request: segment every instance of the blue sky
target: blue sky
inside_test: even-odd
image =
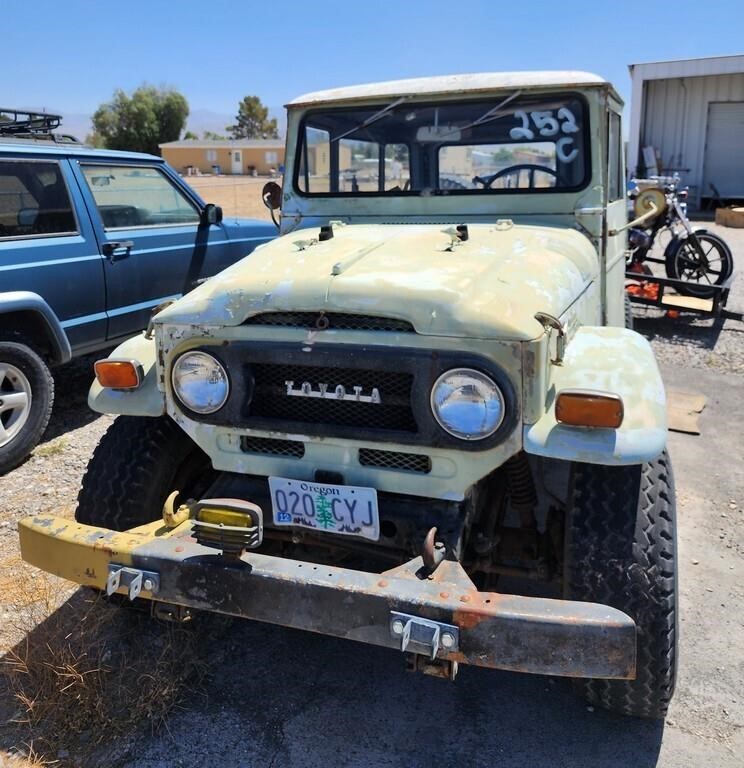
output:
[[[499,0],[387,0],[332,2],[328,0],[265,2],[129,0],[122,2],[71,0],[2,0],[3,65],[0,69],[0,106],[21,106],[90,114],[119,87],[129,91],[143,82],[176,87],[188,98],[191,108],[233,114],[242,95],[257,94],[267,105],[280,106],[294,96],[310,90],[369,81],[436,74],[527,69],[579,69],[593,71],[613,81],[628,102],[631,94],[627,63],[741,53],[744,45],[744,5],[741,0],[653,2],[503,2]]]

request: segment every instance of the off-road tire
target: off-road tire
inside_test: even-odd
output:
[[[27,344],[20,341],[12,341],[0,339],[0,369],[6,363],[20,372],[28,384],[31,395],[27,419],[17,433],[4,445],[0,446],[0,475],[3,475],[23,462],[40,440],[48,424],[51,415],[54,398],[54,382],[48,367],[42,358]],[[0,381],[0,389],[4,385]],[[0,413],[0,421],[4,418]],[[0,400],[3,394],[0,390]]]
[[[211,475],[211,465],[205,453],[167,416],[155,418],[145,417],[119,416],[108,429],[95,449],[82,481],[75,518],[78,522],[122,531],[159,519],[166,497],[174,490],[180,490],[184,499],[194,493],[198,493]]]
[[[575,463],[572,472],[571,508],[567,517],[565,576],[565,593],[569,599],[607,604],[624,612],[635,620],[637,628],[637,651],[636,680],[626,680],[575,679],[575,687],[592,703],[623,714],[651,718],[664,718],[674,690],[678,639],[675,500],[672,467],[665,450],[658,458],[643,465],[614,467]]]
[[[631,301],[629,297],[626,293],[624,297],[624,306],[625,328],[632,330],[634,326],[634,322],[632,305]]]

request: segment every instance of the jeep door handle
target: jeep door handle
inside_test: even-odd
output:
[[[133,241],[130,240],[126,241],[113,241],[104,243],[102,247],[103,254],[113,263],[114,262],[128,257],[134,245]]]

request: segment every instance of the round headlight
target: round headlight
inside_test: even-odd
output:
[[[173,387],[178,397],[187,408],[199,414],[208,414],[219,410],[224,404],[227,399],[229,391],[229,384],[225,369],[217,359],[205,352],[188,352],[177,359],[172,371],[172,381]]]
[[[474,369],[458,368],[446,372],[439,377],[432,388],[431,397],[432,412],[440,426],[451,435],[464,440],[479,440],[488,437],[494,433],[503,421],[505,408],[503,394],[494,381],[488,376]]]

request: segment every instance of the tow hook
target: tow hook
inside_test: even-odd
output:
[[[421,554],[424,565],[427,575],[431,576],[443,561],[446,553],[446,548],[444,543],[435,541],[437,531],[437,527],[433,527],[428,531],[423,544]]]

